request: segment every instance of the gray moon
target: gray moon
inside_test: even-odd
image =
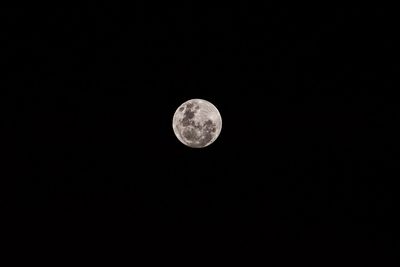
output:
[[[183,144],[193,148],[202,148],[210,145],[217,139],[221,132],[222,128],[222,118],[217,108],[211,102],[201,99],[192,99],[183,103],[176,111],[173,117],[173,129],[176,136]]]

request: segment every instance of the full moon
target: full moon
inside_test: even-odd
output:
[[[222,128],[222,118],[217,108],[211,103],[202,99],[192,99],[183,103],[176,111],[173,118],[173,129],[176,136],[183,144],[193,148],[203,148],[213,143],[218,137]]]

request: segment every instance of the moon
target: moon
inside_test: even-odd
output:
[[[191,99],[179,106],[173,117],[173,124],[172,124],[174,132],[179,141],[185,145],[192,148],[202,148],[210,145],[217,139],[221,132],[222,126],[222,118],[217,108],[211,102],[201,99]]]

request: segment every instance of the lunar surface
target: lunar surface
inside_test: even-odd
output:
[[[193,148],[203,148],[213,143],[218,137],[222,128],[222,118],[217,108],[211,103],[205,100],[199,99],[192,99],[182,104],[176,111],[173,118],[173,129],[176,136],[183,144]]]

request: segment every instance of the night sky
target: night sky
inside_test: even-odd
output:
[[[84,220],[107,222],[127,228],[137,224],[146,225],[161,234],[169,231],[169,225],[186,225],[188,234],[219,232],[228,236],[231,228],[238,235],[264,240],[268,244],[325,244],[329,246],[398,246],[394,231],[398,209],[395,204],[399,163],[396,126],[399,118],[395,113],[396,100],[388,94],[398,77],[399,66],[393,55],[394,22],[388,8],[290,7],[237,5],[217,6],[126,4],[82,1],[79,6],[45,6],[36,14],[29,6],[4,9],[7,29],[1,37],[6,47],[4,60],[8,67],[0,100],[6,156],[4,162],[9,196],[2,201],[6,209],[35,220],[49,214],[57,221],[67,221],[79,229]],[[172,129],[172,117],[179,105],[192,98],[206,99],[219,108],[223,121],[222,135],[211,145],[203,149],[192,149],[179,142]]]

